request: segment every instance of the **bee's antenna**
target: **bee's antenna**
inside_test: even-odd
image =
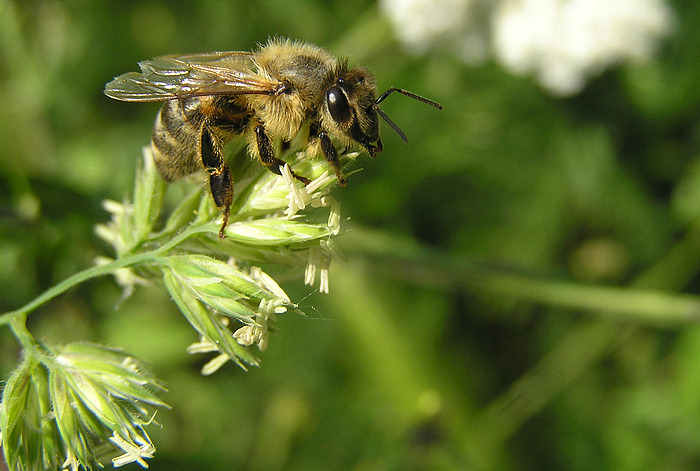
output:
[[[410,97],[419,101],[435,107],[441,110],[442,106],[438,103],[406,90],[395,87],[391,87],[377,98],[373,107],[377,112],[387,123],[400,137],[404,143],[407,143],[407,139],[404,133],[400,129],[378,106],[378,105],[392,93],[397,92],[406,96]]]
[[[395,87],[391,87],[376,99],[375,104],[379,104],[391,94],[391,93],[396,92],[412,98],[437,108],[441,110],[443,106],[436,102],[416,94],[407,90],[402,89]]]
[[[405,135],[397,125],[380,109],[375,102],[374,108],[377,112],[389,125],[400,137],[404,143],[407,143],[407,138]]]

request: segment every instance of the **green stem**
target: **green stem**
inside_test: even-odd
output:
[[[11,323],[15,331],[16,320],[28,314],[50,300],[62,294],[74,286],[91,279],[110,274],[121,268],[157,262],[161,254],[173,248],[195,234],[207,232],[216,232],[215,223],[200,224],[191,226],[164,244],[150,251],[122,257],[109,263],[92,267],[75,274],[59,283],[46,291],[24,306],[16,310],[0,315],[0,326]]]
[[[26,321],[27,313],[21,313],[10,318],[12,331],[15,336],[23,347],[25,351],[33,351],[36,344],[34,338],[28,330],[26,326]]]
[[[343,237],[344,250],[370,255],[374,260],[381,259],[391,271],[406,279],[421,285],[460,289],[475,289],[541,304],[597,314],[607,319],[629,320],[655,326],[671,327],[700,321],[700,296],[675,292],[696,269],[687,260],[694,261],[700,259],[700,246],[697,242],[700,228],[691,229],[688,236],[669,252],[668,256],[631,286],[616,286],[594,285],[543,277],[493,266],[428,248],[407,239],[400,239],[394,235],[366,229],[357,228]],[[654,282],[642,282],[651,276]]]

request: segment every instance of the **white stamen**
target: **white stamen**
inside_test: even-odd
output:
[[[277,282],[260,268],[258,267],[252,267],[250,270],[250,274],[253,279],[262,287],[276,296],[289,303],[291,303],[291,300],[281,287],[277,283]]]
[[[199,342],[196,342],[187,347],[186,351],[191,354],[200,353],[208,353],[218,351],[218,347],[212,342],[208,339],[202,336]]]
[[[231,359],[227,354],[222,353],[211,360],[204,365],[201,370],[201,374],[205,376],[211,375],[217,371],[225,364]]]
[[[115,431],[109,439],[122,450],[126,453],[117,457],[112,460],[114,467],[119,467],[129,463],[136,462],[144,468],[148,468],[148,465],[143,458],[152,458],[155,452],[155,448],[150,441],[142,438],[138,441],[142,444],[138,447],[133,443],[124,439],[118,434]]]

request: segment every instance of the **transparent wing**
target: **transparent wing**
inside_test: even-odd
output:
[[[162,101],[193,96],[249,94],[270,94],[279,93],[283,85],[279,82],[266,79],[255,72],[254,54],[249,52],[214,52],[210,53],[175,56],[165,56],[139,62],[140,72],[130,72],[117,77],[106,85],[104,93],[108,96],[117,100],[146,102],[153,101]]]

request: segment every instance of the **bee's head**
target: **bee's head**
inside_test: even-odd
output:
[[[376,155],[371,149],[380,148],[378,118],[375,108],[376,96],[376,88],[373,76],[367,70],[358,67],[344,71],[331,86],[326,89],[324,97],[323,110],[325,121],[347,138],[358,143],[367,149],[371,154]]]
[[[404,142],[408,142],[406,136],[398,127],[378,106],[387,96],[395,91],[440,109],[443,107],[437,103],[405,90],[393,87],[376,98],[376,86],[373,76],[365,69],[356,66],[340,76],[325,92],[323,108],[323,113],[342,134],[363,146],[373,158],[382,150],[382,144],[379,135],[379,127],[378,116],[382,117]]]

